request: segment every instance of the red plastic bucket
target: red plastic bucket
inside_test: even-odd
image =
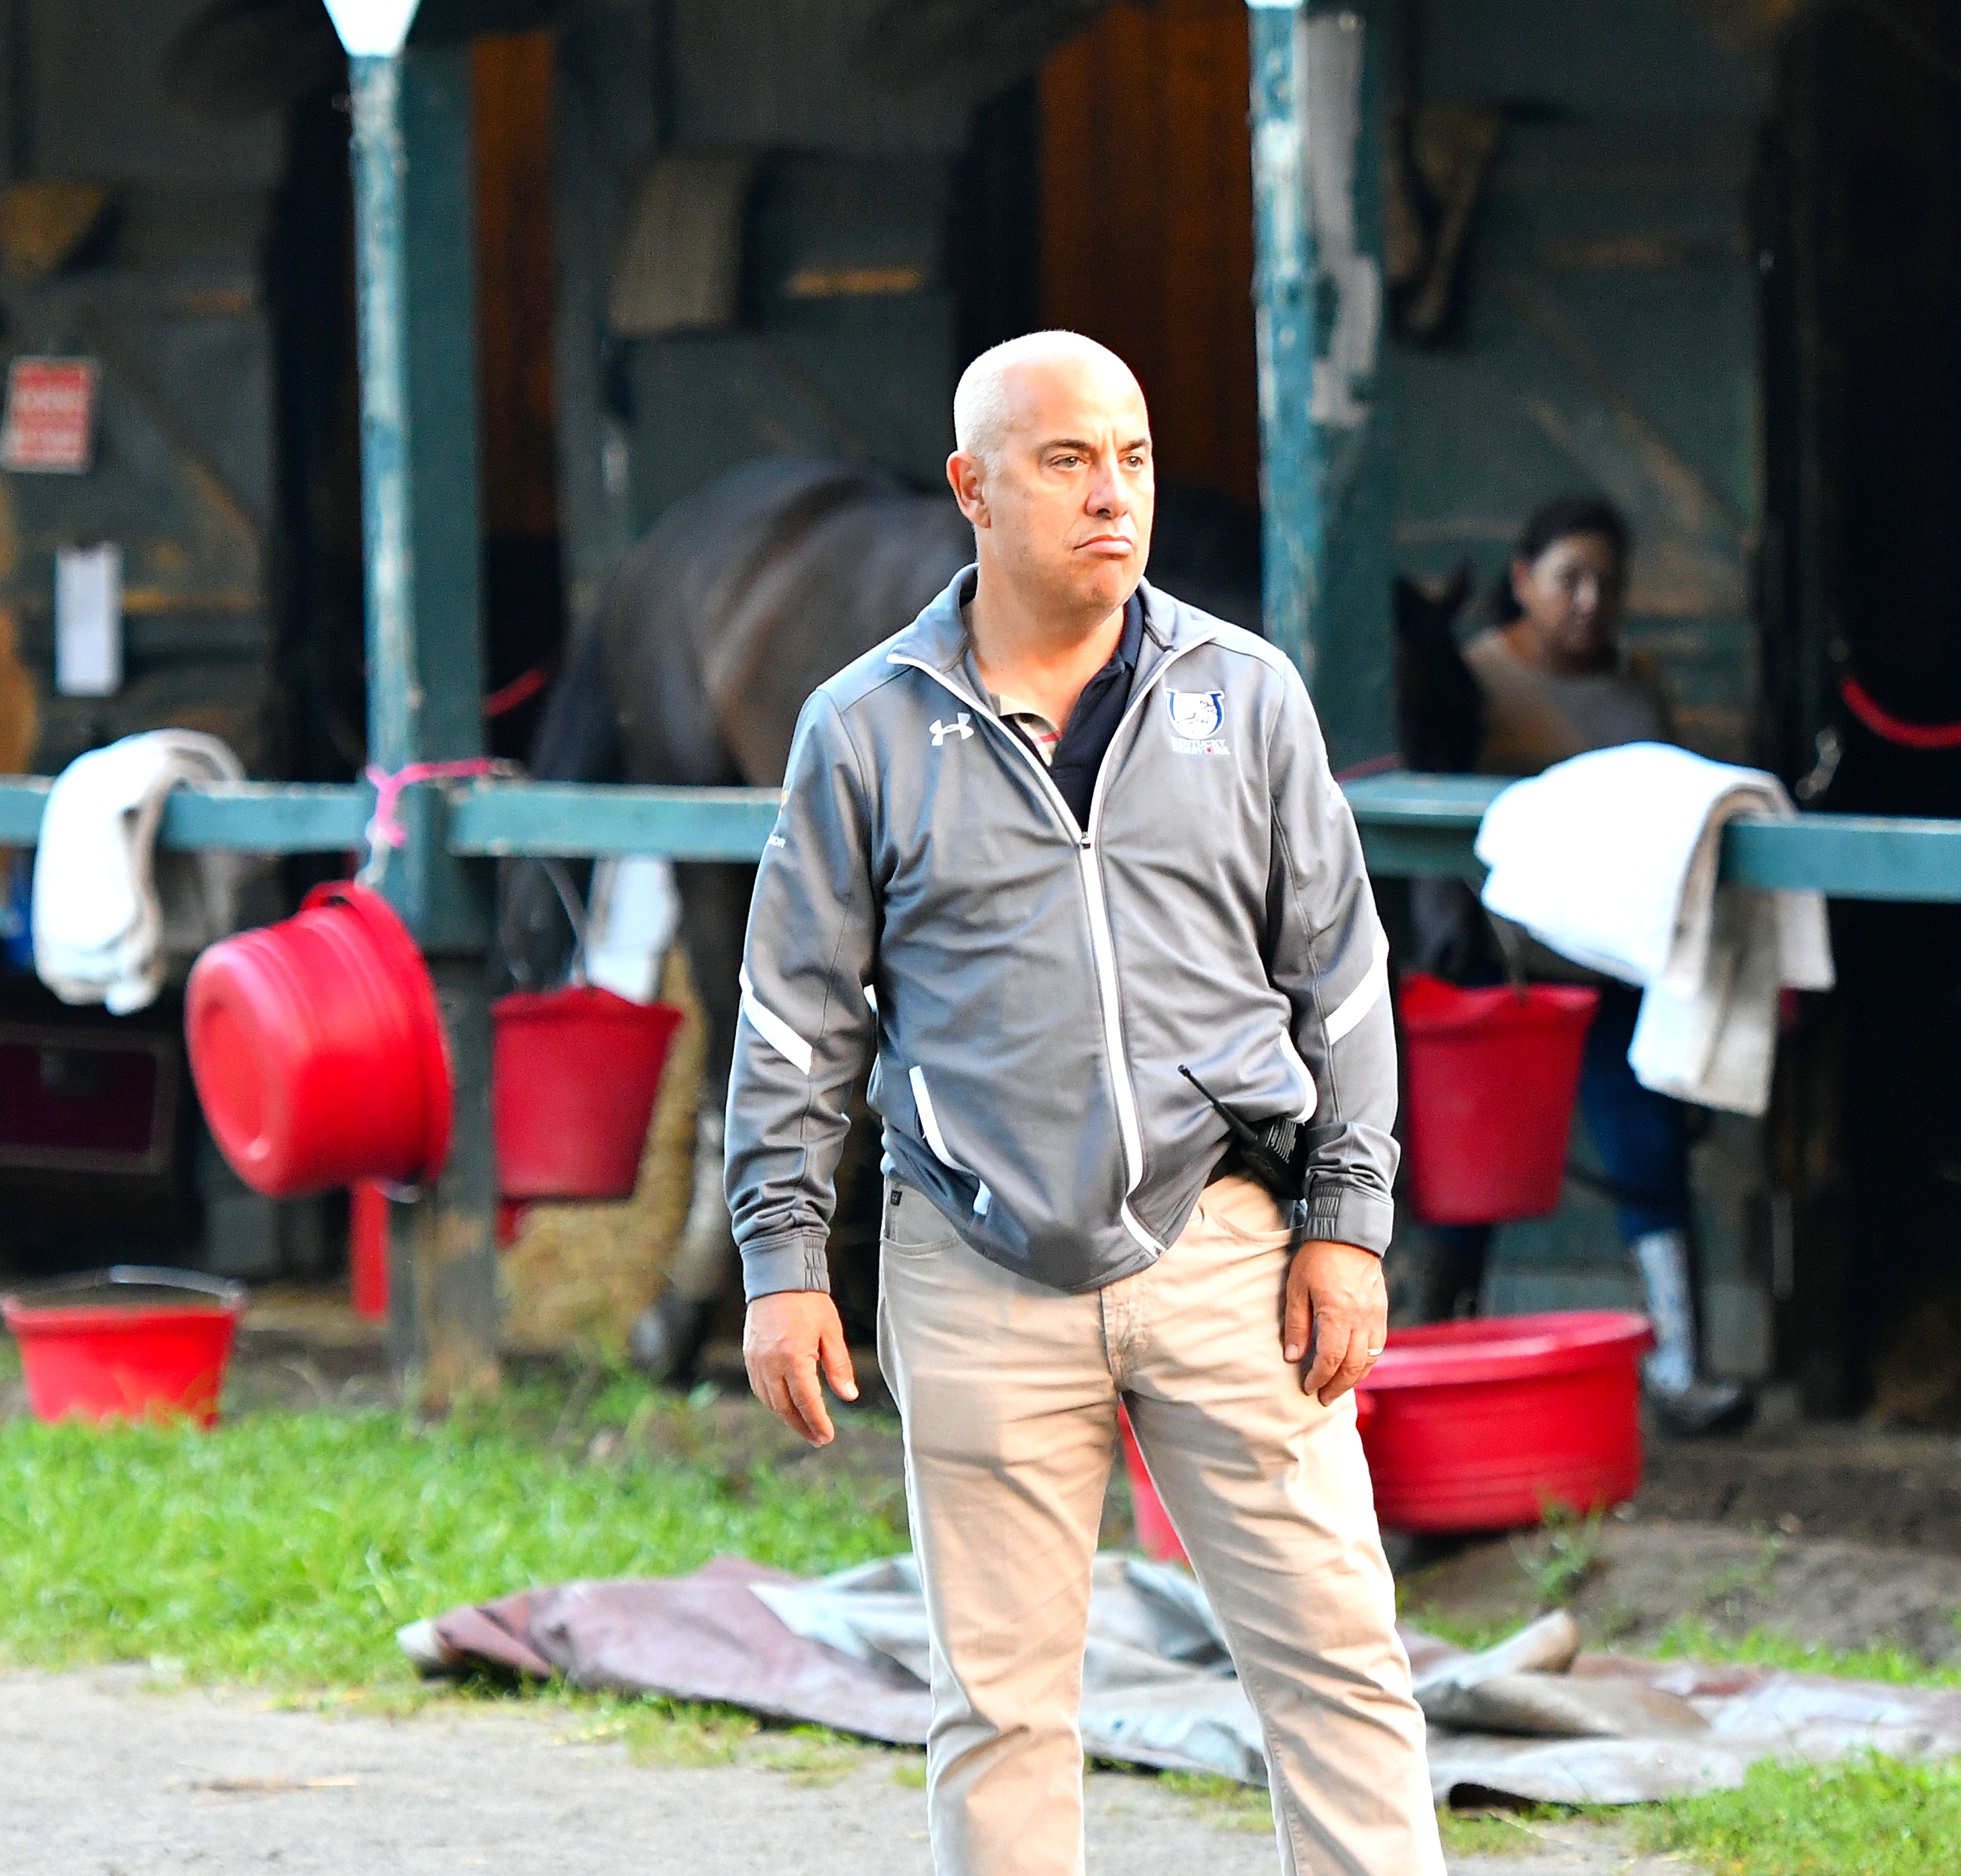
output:
[[[572,986],[547,992],[513,994],[494,1004],[493,1121],[500,1192],[508,1199],[603,1199],[628,1197],[634,1189],[650,1119],[669,1048],[684,1013],[666,1003],[639,1004],[592,986]]]
[[[1395,1330],[1361,1390],[1361,1436],[1373,1479],[1377,1514],[1383,1525],[1409,1532],[1437,1533],[1498,1530],[1539,1523],[1549,1502],[1584,1514],[1631,1498],[1641,1482],[1637,1358],[1653,1342],[1647,1320],[1633,1313],[1599,1311],[1478,1319]]]
[[[253,1189],[274,1197],[292,1197],[370,1179],[412,1184],[439,1172],[448,1153],[454,1104],[450,1066],[433,984],[413,939],[383,898],[356,883],[331,883],[314,889],[294,918],[214,943],[199,958],[187,983],[186,1024],[192,1074],[212,1134],[234,1171]]]
[[[1153,1559],[1188,1565],[1188,1559],[1152,1480],[1127,1410],[1119,1406],[1120,1426],[1126,1469],[1131,1490],[1134,1523],[1140,1546]]]
[[[216,1420],[223,1380],[245,1294],[242,1286],[190,1273],[120,1265],[107,1271],[58,1280],[0,1297],[0,1314],[18,1342],[29,1408],[42,1421],[187,1418],[207,1427]]]
[[[1406,1156],[1409,1192],[1416,1214],[1429,1224],[1487,1224],[1543,1216],[1557,1208],[1586,1032],[1599,1002],[1594,989],[1563,984],[1464,990],[1417,972],[1403,979],[1398,1000],[1404,1036]]]

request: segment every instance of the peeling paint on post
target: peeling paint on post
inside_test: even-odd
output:
[[[1298,664],[1312,691],[1337,770],[1382,757],[1394,748],[1388,440],[1376,393],[1383,325],[1381,186],[1383,142],[1379,7],[1312,11],[1300,0],[1248,0],[1252,63],[1252,109],[1267,633]]]
[[[369,761],[393,770],[406,765],[415,739],[408,693],[415,666],[406,464],[407,413],[404,330],[402,177],[406,168],[400,116],[401,58],[363,56],[349,59],[360,375],[360,417],[368,689]]]
[[[480,754],[482,678],[471,193],[471,90],[465,48],[350,57],[361,389],[370,761],[387,769]],[[497,1382],[496,1187],[490,1121],[490,1035],[482,954],[490,929],[486,868],[447,851],[445,806],[438,790],[426,786],[407,790],[400,809],[408,842],[391,857],[382,888],[431,957],[457,1086],[454,1138],[448,1163],[432,1191],[391,1208],[391,1359],[422,1406],[435,1410]]]

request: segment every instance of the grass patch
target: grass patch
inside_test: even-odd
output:
[[[1554,1501],[1545,1505],[1541,1534],[1524,1543],[1513,1539],[1513,1553],[1531,1581],[1535,1601],[1541,1610],[1548,1611],[1570,1604],[1601,1568],[1604,1560],[1601,1536],[1602,1514],[1598,1511],[1583,1518],[1564,1504]]]
[[[679,1574],[726,1551],[803,1573],[825,1572],[903,1548],[896,1496],[865,1482],[757,1467],[732,1477],[712,1463],[639,1456],[649,1416],[688,1411],[617,1379],[568,1393],[546,1387],[512,1389],[493,1404],[426,1426],[391,1412],[253,1413],[206,1433],[162,1428],[0,1422],[0,1658],[46,1667],[133,1658],[196,1680],[240,1680],[285,1688],[408,1686],[413,1677],[392,1639],[401,1622],[534,1584],[582,1577]],[[678,1709],[596,1720],[650,1734],[695,1728],[706,1740],[727,1722],[682,1718]],[[596,1430],[620,1434],[601,1460]]]
[[[1777,1629],[1759,1627],[1739,1637],[1723,1637],[1698,1618],[1685,1618],[1669,1625],[1648,1652],[1661,1658],[1692,1658],[1713,1662],[1734,1662],[1905,1686],[1961,1686],[1961,1664],[1930,1664],[1912,1650],[1897,1645],[1881,1645],[1854,1651],[1838,1651],[1810,1645]]]
[[[1540,1822],[1562,1814],[1545,1807],[1529,1806],[1515,1809],[1457,1811],[1440,1806],[1437,1815],[1444,1851],[1452,1857],[1483,1855],[1517,1855],[1541,1845],[1543,1835],[1537,1827]]]
[[[1515,1634],[1526,1621],[1537,1619],[1537,1612],[1523,1618],[1517,1613],[1474,1619],[1459,1617],[1441,1608],[1416,1602],[1414,1591],[1406,1603],[1399,1595],[1398,1616],[1435,1638],[1472,1653],[1481,1652]]]
[[[643,1698],[582,1693],[560,1683],[533,1696],[533,1706],[547,1699],[565,1708],[566,1725],[556,1737],[564,1744],[622,1744],[633,1764],[646,1766],[697,1768],[733,1763],[760,1729],[754,1716],[739,1709],[690,1703],[651,1696]]]
[[[1634,1836],[1644,1849],[1675,1851],[1692,1857],[1720,1876],[1946,1876],[1954,1869],[1961,1838],[1961,1762],[1931,1765],[1909,1764],[1876,1756],[1830,1766],[1768,1763],[1753,1766],[1743,1788],[1708,1798],[1669,1801],[1631,1815]]]
[[[822,1787],[834,1783],[855,1770],[873,1749],[865,1743],[817,1725],[805,1724],[770,1734],[765,1749],[748,1756],[749,1762],[789,1776],[793,1784]]]
[[[1215,1827],[1268,1834],[1274,1829],[1271,1798],[1264,1787],[1249,1786],[1225,1775],[1167,1771],[1156,1775],[1161,1788],[1187,1799],[1194,1813]]]

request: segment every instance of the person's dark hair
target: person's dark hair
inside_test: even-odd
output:
[[[1604,537],[1613,544],[1618,560],[1625,568],[1632,544],[1631,530],[1621,512],[1605,497],[1592,495],[1564,495],[1544,502],[1529,515],[1513,545],[1513,558],[1532,563],[1554,544],[1576,535],[1590,534]],[[1523,615],[1512,587],[1510,561],[1491,587],[1487,603],[1496,623],[1507,625]]]

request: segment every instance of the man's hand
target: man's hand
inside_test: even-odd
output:
[[[1309,1241],[1296,1252],[1287,1278],[1283,1332],[1284,1358],[1291,1364],[1312,1358],[1301,1384],[1325,1406],[1338,1400],[1366,1374],[1385,1344],[1388,1297],[1379,1256],[1359,1247],[1329,1241]]]
[[[818,1377],[819,1365],[834,1392],[843,1399],[856,1400],[858,1392],[839,1314],[830,1295],[822,1291],[787,1291],[758,1297],[748,1305],[744,1338],[745,1360],[753,1393],[786,1425],[815,1446],[821,1447],[834,1438],[834,1428],[823,1400]]]

